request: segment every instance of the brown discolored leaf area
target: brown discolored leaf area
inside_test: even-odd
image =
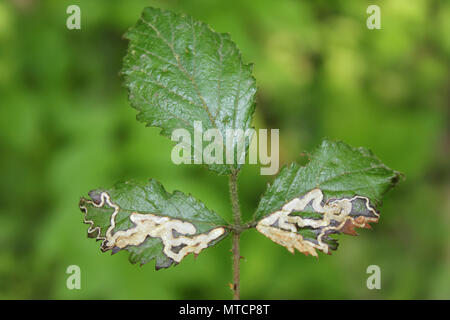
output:
[[[337,249],[339,243],[331,236],[340,234],[357,235],[355,228],[371,228],[370,223],[376,223],[379,219],[379,214],[374,205],[380,203],[381,197],[385,192],[398,182],[400,174],[383,165],[371,152],[365,149],[355,149],[341,142],[324,141],[322,145],[313,155],[309,164],[305,168],[294,164],[289,167],[285,167],[262,199],[255,217],[261,217],[256,226],[257,230],[273,241],[285,247],[293,253],[297,250],[307,255],[317,256],[316,249],[328,254]],[[266,210],[271,212],[264,216]],[[281,203],[280,199],[286,199]]]

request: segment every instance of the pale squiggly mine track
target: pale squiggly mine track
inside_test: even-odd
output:
[[[210,242],[217,239],[225,233],[225,229],[222,227],[214,228],[208,232],[195,235],[197,231],[196,227],[192,223],[164,216],[160,216],[149,213],[145,214],[134,212],[131,213],[129,218],[135,226],[129,229],[113,233],[116,223],[115,219],[120,210],[119,206],[111,201],[110,195],[106,192],[100,193],[100,203],[88,200],[84,201],[98,208],[102,208],[105,204],[114,209],[110,219],[110,225],[105,234],[102,238],[100,227],[93,228],[94,221],[86,219],[87,209],[85,205],[80,205],[80,209],[84,212],[84,223],[89,224],[88,234],[97,233],[96,240],[103,240],[101,247],[102,251],[107,251],[111,249],[123,249],[130,245],[134,246],[138,246],[144,242],[147,237],[160,238],[163,244],[163,253],[168,257],[178,263],[187,255],[191,253],[198,254],[210,244]]]
[[[323,237],[331,233],[341,232],[356,235],[353,229],[354,227],[365,228],[370,228],[369,222],[378,222],[379,215],[373,207],[371,207],[369,199],[365,197],[357,196],[350,198],[334,199],[324,203],[322,190],[315,188],[307,193],[284,204],[281,209],[271,214],[259,221],[256,227],[258,231],[280,245],[285,246],[292,254],[296,249],[305,254],[310,254],[317,257],[316,248],[329,255],[329,245],[323,241]],[[314,211],[322,215],[321,219],[303,218],[297,215],[290,215],[291,213],[304,211],[310,202]],[[304,239],[302,235],[297,232],[302,228],[321,230],[317,237],[317,243]],[[357,201],[364,201],[365,212],[359,213],[352,212],[353,205]]]

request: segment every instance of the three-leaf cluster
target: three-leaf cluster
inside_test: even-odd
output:
[[[173,130],[183,128],[194,134],[194,121],[200,121],[204,129],[218,129],[224,136],[227,129],[250,129],[254,111],[256,87],[251,65],[243,63],[240,52],[227,34],[216,33],[205,24],[185,15],[146,7],[136,25],[126,33],[129,46],[122,71],[132,107],[138,111],[137,119],[147,125],[161,128],[161,134],[170,138]],[[378,208],[382,195],[397,183],[400,174],[383,165],[368,149],[350,147],[344,143],[325,140],[310,156],[310,161],[305,167],[294,163],[283,168],[262,197],[252,221],[248,223],[270,239],[291,251],[298,250],[306,254],[317,255],[316,249],[328,253],[337,248],[337,242],[331,235],[340,233],[355,234],[354,227],[367,228],[379,218]],[[123,250],[130,251],[130,262],[144,264],[154,259],[156,268],[166,268],[181,261],[188,254],[197,254],[226,237],[234,227],[198,200],[181,192],[168,193],[158,181],[152,180],[145,184],[131,181],[118,183],[113,188],[91,191],[88,198],[81,198],[80,205],[85,223],[89,224],[88,236],[102,241],[100,250],[116,252]],[[236,174],[242,166],[236,162],[231,164],[211,164],[207,167],[216,173],[228,175]],[[226,147],[234,150],[237,142],[232,139]]]

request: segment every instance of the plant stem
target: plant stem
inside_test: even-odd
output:
[[[232,253],[233,257],[233,300],[240,300],[240,251],[239,244],[241,228],[241,215],[239,203],[237,181],[238,171],[234,171],[230,176],[229,183],[229,188],[232,206],[234,222],[233,235]]]

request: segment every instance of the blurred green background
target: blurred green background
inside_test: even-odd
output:
[[[280,128],[281,164],[303,159],[301,153],[312,149],[325,137],[343,140],[355,146],[367,146],[389,166],[404,173],[407,179],[385,197],[380,223],[371,231],[362,230],[359,237],[340,236],[340,249],[331,256],[321,254],[319,259],[291,253],[252,230],[242,235],[242,298],[257,299],[450,299],[450,89],[450,2],[442,0],[393,1],[219,0],[162,1],[134,0],[0,0],[0,299],[110,299],[227,299],[232,296],[228,284],[231,280],[231,242],[229,238],[195,258],[191,254],[177,267],[155,272],[153,262],[142,267],[128,263],[126,252],[112,256],[100,252],[99,243],[87,238],[78,202],[89,190],[109,186],[124,178],[143,180],[154,178],[163,183],[169,191],[176,189],[191,193],[224,217],[231,216],[226,177],[219,177],[199,166],[176,166],[170,162],[171,141],[160,136],[156,128],[146,128],[135,120],[135,111],[128,105],[126,89],[122,87],[118,73],[128,44],[121,35],[138,20],[143,7],[150,5],[187,13],[210,24],[216,31],[229,32],[242,51],[245,61],[252,62],[259,89],[254,124],[260,128]],[[243,213],[247,220],[253,213],[261,194],[273,177],[260,176],[258,166],[246,166],[241,173],[240,190]],[[81,290],[67,290],[65,269],[72,263],[81,267]],[[381,6],[382,30],[368,30],[366,8],[370,3]],[[82,13],[81,30],[67,30],[66,7],[78,3]],[[381,266],[382,290],[368,290],[366,268],[373,264]]]

